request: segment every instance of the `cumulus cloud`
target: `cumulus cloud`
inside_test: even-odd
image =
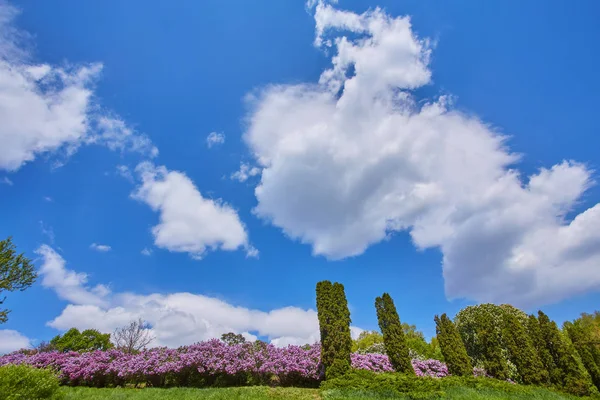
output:
[[[111,246],[102,244],[92,243],[90,246],[90,248],[96,251],[101,252],[107,252],[111,250],[112,249]]]
[[[207,137],[206,141],[207,143],[208,148],[212,148],[213,146],[223,144],[225,141],[225,134],[221,132],[211,132]]]
[[[11,186],[13,186],[13,182],[8,177],[4,176],[0,181],[0,183],[5,184]]]
[[[104,332],[111,332],[135,319],[140,318],[149,323],[153,334],[157,340],[153,345],[177,346],[218,337],[227,332],[242,333],[246,338],[255,340],[257,335],[268,337],[276,345],[313,343],[319,340],[317,312],[311,309],[303,309],[296,307],[286,307],[265,311],[236,306],[218,298],[189,293],[153,294],[142,295],[133,293],[112,293],[103,285],[88,287],[86,274],[73,271],[66,268],[64,259],[48,246],[44,245],[38,251],[44,258],[40,273],[43,285],[55,290],[58,296],[71,302],[65,308],[60,315],[47,324],[62,331],[75,327],[81,329],[94,328]]]
[[[240,169],[231,175],[231,179],[237,180],[240,182],[245,182],[249,178],[257,175],[261,172],[260,168],[255,166],[253,167],[245,163],[240,163]]]
[[[145,248],[141,250],[141,254],[145,256],[150,256],[152,254],[152,250],[147,248]]]
[[[47,245],[42,245],[35,252],[42,257],[42,263],[39,272],[42,277],[42,286],[52,289],[56,292],[59,297],[63,299],[78,305],[87,304],[97,306],[104,306],[108,305],[107,298],[111,291],[105,285],[98,285],[91,287],[87,285],[88,277],[86,273],[77,273],[66,268],[66,261],[54,249]]]
[[[250,256],[257,251],[249,244],[246,230],[237,213],[232,207],[218,199],[216,200],[205,198],[190,179],[183,172],[175,171],[169,171],[165,166],[156,166],[148,162],[143,162],[137,166],[136,171],[140,175],[141,183],[132,194],[133,198],[148,204],[153,210],[159,212],[159,223],[151,229],[156,246],[177,252],[186,252],[195,258],[201,258],[207,250],[214,250],[218,249],[231,251],[243,248]]]
[[[0,355],[9,353],[20,349],[27,348],[31,347],[31,340],[17,331],[5,329],[0,329]]]
[[[25,163],[33,160],[40,154],[59,151],[67,156],[75,152],[80,145],[86,143],[99,143],[113,149],[137,151],[149,155],[155,155],[156,151],[147,137],[135,133],[117,118],[104,116],[94,102],[94,84],[102,71],[102,64],[97,63],[75,66],[61,67],[48,64],[31,62],[29,53],[21,47],[18,39],[24,35],[13,27],[13,21],[18,13],[16,9],[5,2],[1,2],[0,7],[0,117],[2,123],[0,127],[0,169],[11,171],[17,170]]]
[[[318,1],[315,10],[316,46],[331,46],[332,66],[322,72],[318,83],[272,85],[249,97],[248,128],[243,137],[263,172],[255,193],[258,203],[254,211],[260,217],[281,228],[288,235],[312,246],[314,254],[336,259],[360,255],[371,245],[386,239],[396,232],[408,231],[417,249],[437,248],[442,251],[446,294],[450,298],[463,297],[484,302],[509,302],[523,306],[544,304],[600,287],[600,233],[593,227],[600,223],[600,204],[567,219],[592,181],[590,171],[583,164],[566,160],[526,178],[514,168],[520,157],[508,150],[505,136],[477,118],[454,110],[451,98],[444,97],[424,103],[417,100],[410,90],[431,83],[429,42],[414,35],[409,17],[391,17],[379,8],[362,14],[342,11]]]

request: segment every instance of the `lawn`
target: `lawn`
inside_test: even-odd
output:
[[[316,389],[253,387],[206,389],[184,388],[160,389],[105,389],[64,387],[60,389],[66,394],[65,400],[105,400],[196,400],[260,400],[275,399],[306,400],[325,400],[360,399],[364,400],[387,399],[408,399],[405,397],[389,396],[361,391],[346,391],[336,390],[320,391]],[[516,400],[525,399],[548,400],[562,400],[573,399],[573,397],[558,394],[543,389],[533,390],[530,394],[522,395],[490,389],[473,389],[457,387],[447,389],[444,399],[459,400]]]

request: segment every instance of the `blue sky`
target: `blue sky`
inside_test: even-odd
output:
[[[26,292],[9,294],[5,305],[13,310],[0,332],[4,351],[45,340],[72,326],[110,331],[140,316],[151,323],[159,344],[177,346],[234,331],[284,344],[309,342],[318,339],[313,291],[317,281],[327,279],[344,283],[356,329],[376,329],[374,298],[387,290],[395,300],[402,320],[416,324],[428,337],[436,333],[432,316],[478,302],[508,302],[532,311],[540,307],[560,322],[594,310],[600,298],[600,238],[595,227],[600,220],[600,191],[596,185],[600,141],[594,118],[600,91],[596,46],[600,33],[596,22],[600,7],[596,2],[362,1],[340,0],[338,4],[271,1],[183,1],[169,7],[153,2],[14,1],[0,4],[0,160],[1,238],[11,235],[19,249],[35,259],[41,273],[37,283]]]

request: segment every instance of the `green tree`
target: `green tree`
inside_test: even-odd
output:
[[[459,333],[454,324],[447,316],[446,314],[442,314],[441,317],[435,316],[437,340],[450,374],[458,376],[473,376],[473,369],[464,344]]]
[[[403,329],[395,306],[392,298],[388,293],[384,293],[381,297],[377,297],[375,303],[379,326],[383,336],[385,349],[391,364],[396,371],[410,374],[414,374],[414,370],[412,366],[409,351]]]
[[[527,328],[533,344],[541,361],[545,371],[547,371],[549,380],[553,384],[558,384],[560,381],[560,371],[556,366],[552,357],[547,347],[546,342],[541,332],[539,322],[536,316],[532,314],[528,318]]]
[[[246,340],[243,335],[239,334],[236,334],[232,332],[228,332],[230,333],[226,333],[221,336],[221,340],[228,345],[236,345],[241,344],[246,342]]]
[[[50,342],[51,347],[61,352],[73,351],[84,352],[96,350],[107,350],[114,347],[110,340],[110,334],[103,334],[94,329],[88,329],[81,332],[77,328],[72,328],[62,335],[59,335],[53,338]]]
[[[345,374],[351,367],[350,357],[352,349],[352,340],[350,330],[350,326],[351,320],[343,285],[326,281],[317,282],[316,292],[318,317],[321,337],[321,360],[324,366],[326,379],[333,378]]]
[[[560,379],[558,386],[569,393],[581,396],[587,396],[597,393],[597,390],[593,384],[591,378],[583,366],[572,344],[563,335],[558,328],[555,322],[550,320],[547,315],[539,310],[538,315],[541,334],[545,341],[546,346],[554,361],[559,371]]]
[[[0,297],[5,292],[23,291],[31,286],[37,277],[33,264],[23,253],[17,254],[15,245],[12,242],[12,238],[8,237],[7,239],[0,241]],[[8,313],[11,311],[7,309],[0,309],[0,324],[5,323],[8,319]],[[6,296],[0,298],[0,305],[2,305],[6,299]]]
[[[504,317],[503,340],[508,351],[509,357],[514,363],[521,378],[522,383],[527,384],[538,384],[547,383],[549,379],[548,373],[545,369],[533,343],[532,339],[528,333],[526,327],[522,325],[515,315],[508,313]]]
[[[600,390],[600,366],[598,363],[600,360],[600,350],[594,340],[593,333],[589,331],[589,327],[582,323],[580,319],[573,322],[567,322],[564,324],[564,328],[581,359],[583,364],[590,376],[595,386]]]
[[[383,347],[383,337],[380,332],[374,331],[364,331],[359,334],[357,339],[353,341],[352,352],[369,353],[381,353],[380,348]],[[385,351],[383,349],[383,354]]]

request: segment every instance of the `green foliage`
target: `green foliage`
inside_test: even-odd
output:
[[[59,391],[59,380],[51,370],[43,369],[39,369],[24,365],[8,365],[0,367],[0,400],[22,400],[53,399],[60,399],[62,397]]]
[[[538,311],[538,318],[541,334],[557,368],[557,372],[551,375],[557,375],[561,379],[555,384],[566,392],[579,396],[587,396],[599,393],[593,384],[589,375],[581,363],[572,344],[562,335],[555,322],[550,320],[542,311]]]
[[[528,322],[527,326],[530,337],[545,370],[547,371],[549,380],[552,384],[556,384],[560,383],[560,371],[556,366],[553,358],[549,351],[544,338],[542,335],[539,322],[536,316],[532,314],[528,318]]]
[[[232,332],[228,332],[230,333],[226,333],[221,336],[221,340],[228,345],[234,345],[241,344],[246,342],[246,340],[243,335],[239,334],[236,334]]]
[[[594,341],[593,337],[593,333],[589,331],[589,327],[582,323],[581,320],[577,320],[572,323],[568,322],[564,324],[564,328],[572,342],[593,382],[596,387],[600,389],[600,366],[598,363],[600,360],[600,350]]]
[[[345,374],[351,367],[350,356],[352,349],[352,340],[350,330],[350,326],[351,320],[343,285],[326,281],[317,282],[316,292],[317,298],[317,307],[321,338],[321,357],[325,370],[325,375],[327,379]]]
[[[62,335],[59,335],[53,338],[50,342],[50,348],[61,352],[74,351],[83,352],[97,350],[107,350],[114,347],[110,340],[110,334],[103,334],[94,329],[89,329],[82,332],[75,328],[72,328]]]
[[[512,306],[506,304],[502,305],[488,304],[473,306],[468,306],[461,310],[455,317],[454,321],[464,343],[473,365],[478,366],[483,365],[485,360],[485,348],[478,333],[483,327],[482,322],[494,327],[495,333],[489,332],[493,339],[499,336],[502,350],[502,355],[504,359],[503,363],[508,363],[508,352],[501,340],[502,330],[504,323],[504,316],[508,313],[514,315],[524,326],[527,322],[527,315],[522,311]],[[486,323],[491,318],[491,324]]]
[[[414,374],[414,370],[412,366],[409,351],[403,329],[395,306],[392,298],[388,293],[384,293],[381,297],[376,298],[375,304],[379,326],[383,335],[385,349],[391,364],[396,371],[408,374]]]
[[[545,369],[535,348],[533,342],[524,325],[512,313],[506,313],[504,318],[503,337],[504,343],[508,351],[509,359],[513,361],[521,378],[522,383],[527,384],[540,384],[547,383],[549,379],[548,373]]]
[[[473,369],[464,344],[457,329],[452,321],[448,318],[446,314],[442,314],[441,317],[435,316],[437,340],[449,371],[453,376],[473,376]]]
[[[6,296],[2,297],[3,292],[23,291],[31,286],[37,277],[33,264],[23,253],[19,254],[16,253],[16,248],[12,242],[12,238],[8,237],[7,239],[0,241],[0,305],[4,303]],[[10,310],[6,309],[0,309],[0,324],[7,321]]]
[[[379,351],[369,351],[378,347],[380,347],[375,345],[383,345],[383,335],[376,331],[364,331],[359,334],[357,339],[353,341],[352,352],[356,352],[367,353],[372,352],[379,353]]]
[[[481,354],[483,362],[483,366],[487,373],[493,377],[502,380],[508,379],[509,373],[507,359],[503,354],[503,346],[501,334],[501,329],[504,318],[500,318],[501,326],[496,326],[497,320],[492,313],[485,312],[478,314],[476,332],[481,348]]]
[[[553,392],[532,386],[517,385],[495,379],[466,377],[451,377],[440,379],[425,377],[419,377],[397,373],[378,373],[362,370],[354,370],[346,375],[326,381],[321,384],[321,389],[325,399],[344,399],[348,398],[381,399],[471,399],[476,398],[487,399],[489,394],[490,398],[511,399],[564,399],[569,398]]]

